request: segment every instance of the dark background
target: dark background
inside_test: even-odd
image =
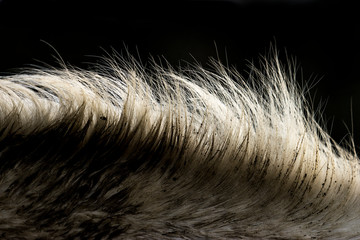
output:
[[[52,45],[66,62],[76,66],[88,68],[88,63],[99,61],[93,56],[102,56],[113,49],[121,53],[128,51],[143,62],[147,62],[150,56],[162,56],[175,66],[184,65],[185,61],[192,63],[196,61],[206,66],[210,57],[220,58],[224,62],[237,67],[242,73],[249,60],[256,63],[260,54],[267,54],[271,42],[280,50],[280,58],[285,61],[286,56],[295,57],[299,67],[299,81],[314,83],[319,82],[310,90],[316,109],[321,102],[325,124],[338,143],[352,130],[351,110],[353,114],[353,130],[356,145],[360,145],[360,79],[358,68],[360,62],[359,9],[354,2],[340,1],[298,0],[217,0],[179,1],[175,0],[161,1],[62,1],[58,0],[32,1],[0,0],[0,74],[4,75],[10,72],[17,72],[19,68],[43,62],[56,66],[55,52],[46,42]]]

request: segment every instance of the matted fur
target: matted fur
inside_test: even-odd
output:
[[[178,71],[168,68],[155,67],[150,73],[135,63],[122,60],[114,61],[96,71],[89,71],[66,68],[62,70],[39,70],[0,78],[0,239],[7,239],[245,239],[249,238],[288,239],[326,238],[339,239],[360,238],[359,162],[356,154],[339,147],[318,125],[305,103],[304,96],[296,86],[293,73],[284,70],[276,58],[270,61],[264,60],[260,69],[253,67],[248,80],[218,64],[215,71],[207,71],[199,67]]]

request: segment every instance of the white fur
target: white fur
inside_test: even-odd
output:
[[[99,238],[132,239],[185,239],[254,238],[301,239],[316,238],[339,239],[360,238],[359,162],[356,154],[337,145],[315,120],[295,82],[295,72],[285,71],[275,56],[271,61],[264,60],[260,69],[252,68],[248,80],[216,63],[216,71],[207,71],[199,67],[178,71],[157,67],[150,73],[132,61],[112,61],[95,71],[78,70],[67,68],[60,70],[34,70],[29,73],[0,77],[0,237],[6,239],[18,238],[91,239]]]

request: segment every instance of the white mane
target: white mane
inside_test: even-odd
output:
[[[96,71],[77,70],[66,68],[62,70],[35,70],[28,73],[0,77],[0,236],[4,239],[49,239],[204,239],[243,238],[302,239],[312,238],[345,239],[360,237],[360,186],[359,163],[356,154],[337,145],[315,120],[295,82],[293,72],[285,71],[276,57],[270,61],[264,60],[260,69],[252,68],[248,80],[218,64],[215,71],[207,71],[199,67],[176,71],[170,68],[157,67],[150,73],[134,62],[114,61]]]

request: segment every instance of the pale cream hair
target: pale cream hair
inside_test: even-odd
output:
[[[104,238],[134,239],[261,238],[305,239],[310,238],[347,239],[360,237],[360,189],[359,160],[354,151],[339,146],[318,124],[295,80],[294,70],[286,70],[274,56],[271,60],[263,59],[260,68],[252,67],[247,79],[216,62],[212,71],[197,66],[175,71],[169,67],[156,66],[149,70],[131,60],[110,60],[95,71],[67,68],[60,70],[33,70],[0,78],[0,162],[0,232],[5,238],[18,237],[33,239],[40,237],[66,238],[85,237],[92,238],[104,230]],[[65,216],[52,215],[52,208],[61,209]],[[82,224],[87,221],[93,222],[98,228],[86,228]],[[36,228],[36,222],[49,221],[48,225]],[[110,225],[101,225],[107,218]],[[111,211],[103,206],[113,206]],[[62,198],[63,205],[56,200]],[[21,211],[21,206],[28,210]]]

